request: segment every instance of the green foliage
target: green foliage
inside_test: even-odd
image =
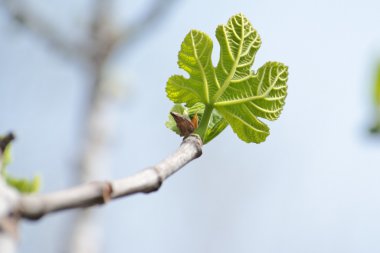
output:
[[[380,63],[378,63],[376,75],[375,83],[373,92],[374,96],[375,114],[375,123],[373,127],[370,130],[371,133],[378,134],[380,133]]]
[[[12,161],[11,150],[11,144],[8,144],[5,148],[3,153],[2,156],[3,156],[2,163],[0,168],[1,176],[5,179],[6,183],[19,191],[19,192],[24,193],[33,193],[38,191],[40,187],[40,177],[36,176],[32,179],[18,178],[16,178],[10,175],[7,171],[7,167],[10,163]]]
[[[260,36],[243,14],[237,14],[229,19],[227,25],[219,25],[216,30],[216,36],[220,46],[220,58],[216,67],[213,66],[211,58],[213,43],[209,36],[201,31],[191,30],[186,36],[181,46],[178,57],[178,65],[189,74],[189,78],[179,75],[175,75],[169,78],[166,88],[167,96],[176,104],[172,110],[179,110],[183,115],[191,116],[189,112],[195,106],[202,105],[202,109],[198,110],[198,115],[200,119],[200,125],[195,131],[202,139],[205,144],[218,135],[229,124],[240,139],[246,142],[252,142],[259,143],[264,141],[269,134],[269,127],[258,118],[262,118],[273,121],[279,117],[284,105],[287,92],[288,69],[284,64],[277,62],[267,62],[255,72],[251,70],[255,56],[261,44]],[[173,125],[173,120],[169,120],[168,127],[176,131]]]
[[[18,190],[19,192],[24,193],[33,193],[37,192],[40,188],[41,182],[41,180],[39,176],[34,176],[34,178],[32,179],[19,178],[15,178],[7,174],[6,174],[5,178],[8,185],[9,185]]]
[[[0,168],[2,173],[3,172],[7,166],[11,163],[12,159],[11,154],[11,144],[8,144],[5,148],[2,155],[2,161],[1,168]],[[1,136],[0,138],[1,140]]]
[[[374,100],[376,107],[380,108],[380,62],[377,67],[376,77],[374,89]]]
[[[215,110],[212,113],[207,130],[204,137],[203,142],[205,144],[212,140],[215,137],[226,128],[228,124],[226,120],[224,120],[222,116]],[[172,107],[171,112],[176,112],[182,115],[186,118],[190,119],[197,115],[197,116],[201,122],[202,120],[205,108],[205,105],[201,103],[197,103],[192,106],[188,108],[180,104],[176,104]],[[180,132],[173,117],[169,113],[169,120],[165,123],[166,127],[178,134],[180,134]]]

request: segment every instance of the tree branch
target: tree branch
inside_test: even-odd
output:
[[[99,204],[103,204],[110,200],[141,192],[144,193],[149,193],[159,189],[163,181],[194,159],[198,158],[202,153],[202,142],[197,135],[191,135],[183,141],[179,148],[171,155],[161,162],[154,166],[143,170],[129,177],[112,181],[96,182],[86,184],[76,187],[58,192],[41,195],[21,196],[19,204],[15,213],[26,219],[38,219],[47,214],[58,211],[76,208],[93,206]]]
[[[12,19],[18,24],[22,26],[42,39],[46,41],[52,46],[62,52],[67,56],[73,57],[75,58],[82,57],[86,52],[85,48],[73,42],[67,40],[57,32],[57,29],[51,26],[51,23],[44,20],[38,15],[32,11],[30,7],[27,6],[25,2],[20,3],[20,2],[12,0],[1,0],[3,6],[6,11]]]
[[[13,211],[17,205],[17,201],[20,195],[13,189],[8,187],[0,174],[0,253],[11,253],[16,251],[17,239],[17,225],[18,219],[13,215]],[[8,137],[13,137],[13,134],[9,134],[0,141],[2,145],[8,140],[13,138],[6,138]],[[3,148],[0,151],[0,168],[3,161]],[[4,147],[5,148],[7,144]]]
[[[129,36],[120,41],[120,30],[115,27],[112,11],[114,1],[110,0],[93,0],[92,17],[88,31],[88,38],[85,42],[89,51],[88,60],[92,83],[90,90],[90,95],[88,103],[87,114],[84,118],[86,120],[84,124],[84,141],[83,152],[80,159],[80,168],[77,170],[80,174],[81,181],[86,182],[96,180],[100,174],[105,172],[108,166],[107,155],[107,146],[112,137],[112,130],[115,126],[113,121],[114,113],[111,111],[116,104],[113,98],[107,94],[105,86],[109,84],[104,82],[104,71],[107,65],[108,59],[115,55],[115,46],[124,46],[128,47],[131,38],[138,38],[138,35],[154,22],[162,15],[167,8],[170,1],[157,0],[153,2],[150,10],[147,15],[133,23],[131,31],[133,30],[133,36]],[[78,212],[75,223],[71,233],[71,243],[68,251],[75,253],[85,252],[94,253],[100,253],[101,244],[101,229],[96,217],[98,210],[87,209]],[[122,28],[121,32],[125,32]]]

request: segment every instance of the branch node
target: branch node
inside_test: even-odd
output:
[[[102,190],[103,203],[106,203],[110,201],[111,199],[112,194],[113,192],[113,188],[111,182],[107,181],[106,181],[103,183]]]
[[[202,154],[202,149],[203,143],[201,138],[198,134],[192,133],[192,134],[187,137],[186,136],[183,140],[183,143],[190,143],[194,142],[196,149],[197,149],[195,159],[200,157]]]
[[[155,166],[154,165],[151,169],[154,171],[157,177],[157,184],[153,187],[143,192],[147,193],[154,192],[154,191],[158,191],[160,188],[162,184],[165,179],[162,175],[159,168]]]
[[[14,212],[18,217],[31,220],[36,220],[47,214],[59,211],[75,208],[81,208],[104,204],[113,199],[134,194],[139,192],[146,193],[157,191],[166,179],[191,161],[198,157],[202,154],[202,142],[198,135],[191,135],[185,139],[177,150],[171,155],[159,163],[141,171],[131,176],[121,179],[110,181],[101,181],[88,183],[71,188],[51,193],[38,195],[21,195],[16,207],[14,208]]]

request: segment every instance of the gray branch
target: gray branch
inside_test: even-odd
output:
[[[156,165],[143,170],[131,176],[121,179],[110,181],[88,183],[72,188],[53,193],[34,195],[21,195],[12,188],[7,185],[0,175],[0,253],[11,253],[16,252],[18,220],[23,219],[36,220],[47,214],[63,210],[93,206],[106,203],[110,200],[127,196],[137,193],[149,193],[158,190],[163,182],[170,176],[179,170],[193,160],[201,156],[202,152],[202,142],[198,135],[191,135],[184,140],[178,149],[164,160]],[[0,165],[2,161],[2,152],[0,149]]]
[[[122,47],[128,49],[132,40],[136,42],[140,34],[156,23],[169,7],[169,4],[174,0],[157,0],[153,2],[146,15],[138,19],[127,29],[119,29],[115,26],[112,13],[113,1],[109,0],[94,0],[92,12],[92,18],[88,32],[88,38],[85,42],[89,51],[88,59],[92,85],[91,83],[90,97],[84,124],[84,145],[80,160],[80,178],[84,183],[98,179],[100,174],[107,170],[108,165],[107,156],[108,155],[107,146],[112,137],[113,129],[116,127],[113,120],[115,116],[111,109],[116,105],[115,98],[108,95],[105,88],[108,84],[104,80],[104,71],[109,59],[116,55],[116,47]],[[75,253],[85,252],[94,253],[100,253],[101,235],[101,231],[100,226],[97,221],[96,215],[99,210],[88,209],[79,211],[76,218],[75,224],[72,230],[70,247],[68,251]]]
[[[192,135],[185,139],[177,150],[171,155],[161,162],[156,165],[143,170],[131,176],[125,178],[112,181],[96,182],[86,184],[76,187],[58,192],[41,195],[22,196],[19,201],[19,204],[15,213],[26,219],[37,219],[47,214],[58,211],[76,208],[93,206],[99,204],[104,204],[110,200],[126,196],[137,193],[149,193],[158,190],[163,182],[165,180],[188,163],[201,155],[202,151],[202,142],[198,136]]]
[[[19,194],[13,189],[7,186],[0,173],[0,253],[12,253],[16,251],[17,241],[17,218],[13,215],[13,211],[17,206],[17,201],[19,198]],[[3,149],[0,149],[0,170],[2,165],[3,159],[2,160]],[[4,143],[4,138],[0,141]]]

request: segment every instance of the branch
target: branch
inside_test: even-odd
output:
[[[103,204],[110,200],[141,192],[148,193],[158,190],[163,182],[166,179],[191,161],[199,157],[202,153],[202,142],[199,137],[195,135],[191,135],[183,141],[179,148],[174,153],[158,164],[152,167],[143,170],[129,177],[112,181],[96,182],[86,184],[76,187],[58,192],[43,195],[27,196],[21,196],[16,213],[23,218],[33,220],[38,219],[47,214],[58,211],[76,208],[93,206],[99,204]]]
[[[113,0],[94,0],[90,10],[92,14],[90,25],[87,30],[88,35],[84,42],[88,51],[88,56],[87,61],[91,77],[90,79],[91,85],[89,90],[90,94],[88,102],[85,109],[86,115],[84,115],[84,146],[77,162],[79,166],[77,172],[79,172],[78,179],[83,182],[90,182],[98,177],[98,175],[105,171],[107,164],[106,158],[107,154],[106,148],[106,144],[110,137],[113,125],[108,116],[110,108],[106,106],[110,104],[102,88],[104,68],[113,46],[114,40],[114,32],[112,20],[113,16],[111,12],[113,3]],[[90,253],[101,253],[102,241],[101,230],[96,213],[97,210],[87,209],[76,213],[72,228],[69,233],[70,241],[66,246],[65,251],[75,253],[87,252]],[[111,125],[111,129],[106,127]]]
[[[6,11],[12,20],[14,21],[47,42],[52,46],[62,52],[68,56],[77,58],[79,56],[83,56],[84,53],[86,53],[81,46],[67,40],[62,36],[58,33],[56,28],[51,26],[51,22],[47,22],[47,21],[41,18],[41,16],[33,12],[30,7],[26,5],[24,1],[22,3],[17,1],[11,0],[1,0],[3,6]]]
[[[20,195],[13,189],[8,186],[0,174],[0,253],[11,253],[16,251],[17,239],[17,223],[18,219],[12,214],[12,210],[14,210],[17,205],[17,201]],[[0,151],[0,169],[3,161],[3,152],[5,148],[14,138],[13,134],[11,133],[0,139],[0,144],[1,148]]]

